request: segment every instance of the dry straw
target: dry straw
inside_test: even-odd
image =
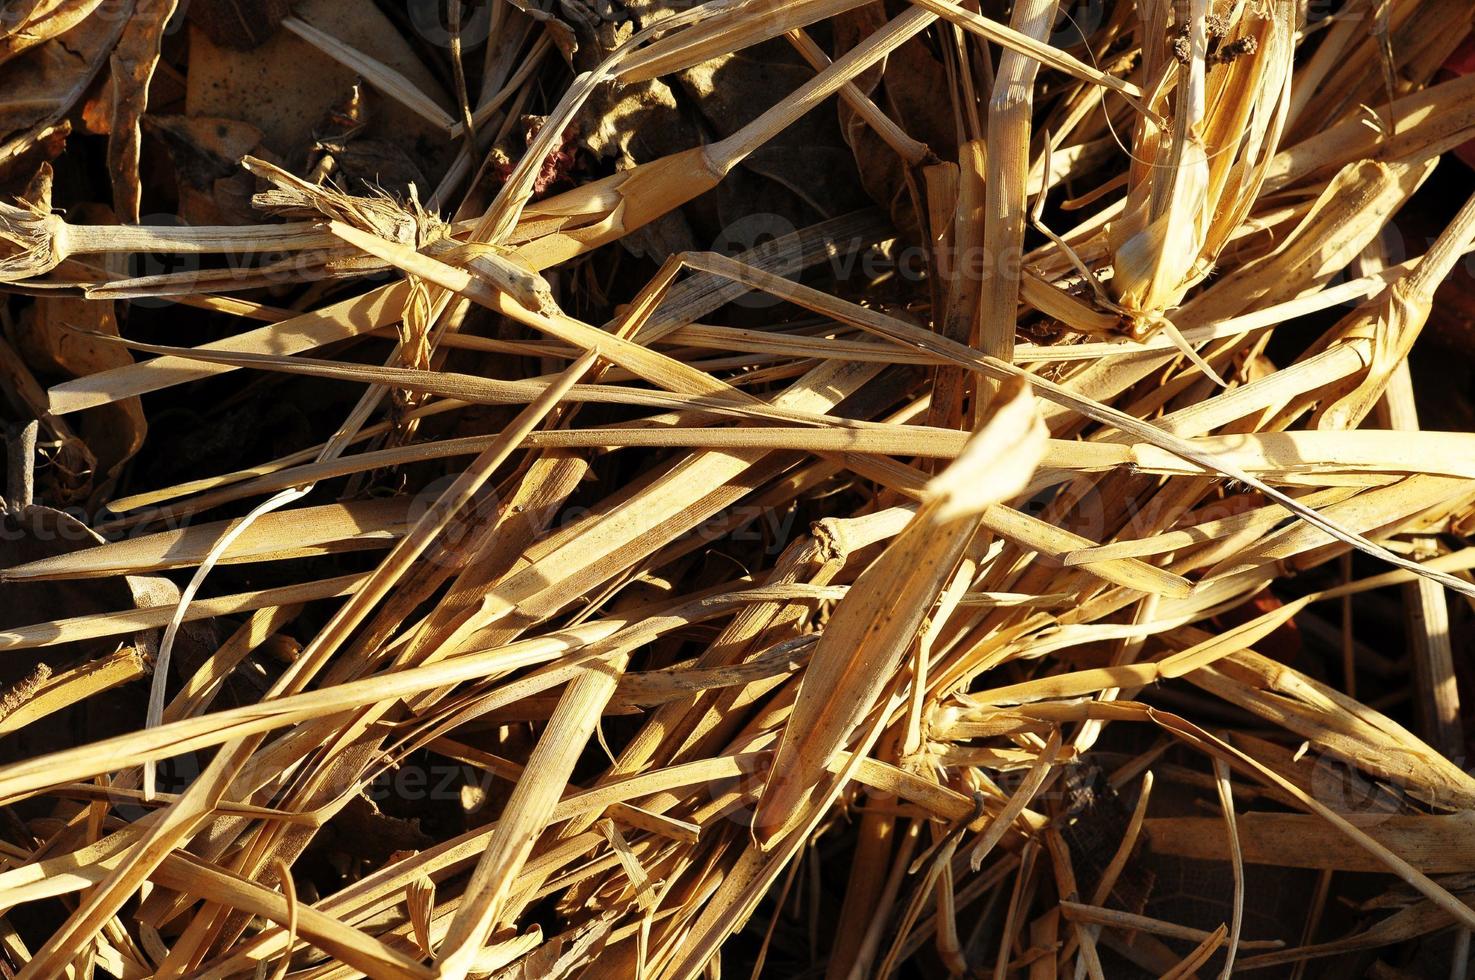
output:
[[[0,734],[39,733],[57,713],[153,686],[130,731],[0,765],[0,797],[18,820],[0,847],[0,947],[18,976],[706,977],[731,972],[869,978],[908,968],[1003,977],[1213,976],[1410,943],[1456,924],[1468,950],[1475,781],[1456,764],[1463,745],[1451,628],[1474,593],[1475,433],[1422,430],[1409,360],[1450,273],[1475,244],[1475,200],[1445,214],[1430,248],[1388,258],[1378,245],[1475,131],[1475,82],[1438,73],[1470,19],[1458,2],[1351,4],[1317,24],[1295,3],[1138,0],[1064,31],[1054,0],[985,5],[923,0],[885,10],[851,0],[716,0],[643,25],[583,74],[562,71],[575,34],[553,16],[496,0],[481,91],[468,90],[460,5],[453,3],[454,103],[302,16],[281,26],[444,135],[454,163],[438,188],[356,197],[253,157],[260,223],[195,229],[72,223],[39,198],[0,205],[0,283],[32,292],[78,287],[93,303],[165,295],[240,323],[222,335],[60,332],[120,358],[44,389],[27,375],[16,385],[48,436],[71,433],[67,418],[210,379],[233,391],[286,375],[358,389],[359,400],[322,443],[112,498],[107,542],[11,562],[0,583],[58,592],[169,573],[190,588],[140,608],[42,606],[0,633],[0,649],[28,666],[0,700]],[[683,208],[762,162],[796,121],[843,105],[865,175],[895,174],[893,209],[829,217],[733,256],[687,251],[645,268],[619,249],[648,253]],[[539,177],[592,105],[616,104],[763,42],[788,43],[813,75],[714,140],[542,196]],[[451,820],[402,826],[366,798],[376,780],[426,763],[458,766]],[[1316,903],[1268,935],[1252,865],[1291,865],[1324,874]],[[1152,869],[1218,861],[1229,882],[1191,923],[1151,890]],[[1317,931],[1322,908],[1346,901],[1338,871],[1380,876],[1367,910],[1398,909],[1346,936]],[[870,279],[842,261],[906,249],[906,205],[922,235],[927,282]],[[1367,599],[1401,630],[1314,643],[1335,605]],[[494,192],[482,158],[531,105],[547,117]],[[145,250],[209,256],[197,271],[121,279],[104,257]],[[938,147],[907,72],[929,58],[957,150]],[[1343,665],[1389,678],[1417,711],[1358,699]],[[1376,789],[1373,820],[1325,789],[1328,767]],[[362,493],[377,473],[419,481],[430,467],[451,477],[423,492]],[[613,266],[620,305],[589,323],[589,284]],[[47,516],[20,476],[4,506],[16,525]],[[177,793],[155,782],[157,765],[187,758],[200,773]],[[269,568],[259,588],[211,590],[223,568]],[[26,30],[92,5],[22,4]],[[290,310],[246,289],[309,282]],[[403,832],[406,847],[367,847],[353,826]],[[327,848],[341,873],[327,891],[306,871]],[[181,636],[208,619],[217,638],[184,657]],[[1288,634],[1309,638],[1291,662],[1273,655]],[[30,43],[3,28],[0,53]]]

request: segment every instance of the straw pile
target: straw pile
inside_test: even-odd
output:
[[[1475,922],[1475,779],[1467,774],[1456,665],[1475,593],[1475,436],[1456,383],[1429,397],[1415,373],[1439,290],[1475,243],[1475,200],[1455,150],[1475,135],[1475,79],[1442,69],[1472,25],[1468,0],[993,2],[448,3],[445,22],[366,4],[196,3],[182,32],[173,2],[12,2],[0,31],[0,174],[12,191],[0,211],[8,430],[0,681],[0,969],[19,977],[811,977],[1464,976]]]

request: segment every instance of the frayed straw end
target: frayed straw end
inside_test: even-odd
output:
[[[0,260],[0,282],[15,282],[43,275],[55,268],[66,258],[65,224],[59,216],[22,202],[19,206],[0,202],[0,244],[6,253]]]
[[[357,227],[381,238],[418,249],[445,237],[449,229],[440,218],[422,207],[412,185],[408,207],[382,191],[369,196],[349,195],[333,187],[308,182],[270,163],[247,156],[240,161],[245,169],[272,184],[272,188],[256,194],[253,199],[255,206],[268,213],[299,218],[338,220]]]

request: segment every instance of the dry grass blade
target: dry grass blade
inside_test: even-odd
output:
[[[1239,948],[1244,909],[1244,873],[1228,767],[1219,759],[1214,759],[1215,780],[1223,809],[1227,837],[1230,843],[1231,861],[1234,877],[1233,909],[1227,940],[1227,951],[1224,964],[1220,974],[1221,980],[1227,980],[1233,971],[1234,959]]]
[[[1044,431],[1028,392],[1018,387],[1000,398],[1000,406],[974,438],[963,456],[928,485],[925,503],[904,531],[842,600],[811,660],[777,752],[754,822],[763,842],[770,844],[784,836],[818,787],[833,755],[847,744],[856,725],[870,712],[878,695],[896,668],[976,528],[977,515],[991,504],[1017,493],[1030,478],[1041,454]],[[877,618],[877,605],[896,601],[895,614]]]
[[[979,348],[987,355],[1013,362],[1020,278],[1008,268],[1014,255],[1023,253],[1034,89],[1038,64],[1018,51],[1008,51],[1001,58],[989,107],[983,255],[994,257],[992,265],[986,269],[979,328]],[[1021,34],[1038,40],[1054,25],[1056,3],[1052,0],[1032,0],[1015,5],[1011,26]]]
[[[449,132],[456,120],[400,73],[337,39],[330,34],[297,17],[289,16],[281,20],[281,26],[351,68],[377,89]]]
[[[1240,481],[1276,501],[1302,519],[1335,538],[1401,568],[1415,572],[1467,596],[1475,597],[1475,586],[1459,578],[1426,568],[1332,521],[1228,461],[1203,451],[1154,425],[1073,393],[1069,388],[1032,377],[1042,396],[1096,421],[1111,426],[1209,470]],[[687,258],[696,267],[717,270],[790,299],[806,298],[818,308],[838,313],[846,320],[905,346],[926,349],[999,380],[1030,377],[1026,371],[998,359],[980,355],[965,346],[928,333],[904,321],[874,314],[824,296],[806,292],[806,288],[735,264],[709,253],[698,260]]]

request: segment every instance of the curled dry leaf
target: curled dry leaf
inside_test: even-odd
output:
[[[299,166],[313,148],[325,122],[352,93],[359,75],[290,31],[278,31],[259,46],[248,51],[217,45],[205,32],[191,24],[191,65],[187,78],[186,115],[224,117],[251,124],[262,132],[264,145],[278,157]],[[310,0],[295,5],[294,15],[395,70],[427,98],[442,106],[450,104],[446,93],[391,22],[373,6],[348,8],[328,0]],[[450,158],[446,134],[409,109],[370,90],[364,135],[381,138],[407,150],[429,180],[438,180]]]
[[[18,318],[16,339],[19,349],[37,373],[78,377],[134,363],[126,348],[101,343],[89,334],[118,335],[118,325],[110,303],[96,303],[74,298],[42,296]],[[88,449],[94,471],[85,475],[87,490],[78,495],[99,505],[110,493],[124,465],[141,449],[147,434],[147,425],[140,400],[135,398],[100,406],[78,416],[74,422],[75,430]]]
[[[912,40],[893,53],[881,67],[866,73],[856,85],[879,105],[890,119],[897,120],[909,136],[921,142],[940,160],[956,160],[959,141],[958,122],[950,105],[935,96],[949,84],[946,68],[921,40]],[[879,205],[887,209],[896,227],[907,232],[912,241],[921,241],[924,226],[914,198],[916,175],[908,173],[909,161],[903,159],[849,102],[841,101],[838,106],[840,124],[866,192]],[[841,53],[869,35],[886,20],[882,4],[868,2],[834,19],[837,48]]]
[[[239,165],[245,156],[271,157],[262,144],[263,132],[248,123],[224,117],[164,115],[151,113],[143,118],[144,131],[158,136],[168,149],[173,165],[180,218],[188,225],[239,225],[259,222],[260,216],[250,200],[257,189],[254,177]]]
[[[17,0],[6,6],[3,20],[0,24],[0,63],[66,33],[94,11],[103,0]]]
[[[281,21],[292,13],[289,0],[189,0],[187,15],[191,24],[196,26],[215,44],[222,47],[244,50],[251,50],[266,42],[276,31]]]
[[[127,25],[110,56],[111,108],[109,128],[108,164],[113,184],[113,209],[124,222],[135,223],[140,219],[141,195],[139,168],[142,134],[140,120],[147,109],[150,84],[159,61],[165,30],[176,10],[178,0],[135,0]]]
[[[0,177],[4,177],[32,150],[46,142],[107,63],[126,22],[126,17],[84,17],[76,26],[0,65]]]

